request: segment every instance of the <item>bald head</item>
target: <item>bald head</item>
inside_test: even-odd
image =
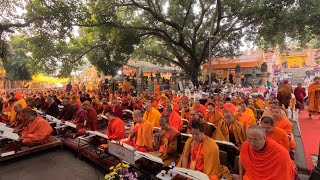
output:
[[[228,124],[230,124],[234,122],[234,120],[233,113],[229,110],[225,110],[224,113],[224,121]]]
[[[134,111],[133,111],[132,115],[134,122],[140,123],[141,121],[142,123],[142,114],[141,110],[136,110]]]
[[[20,104],[16,104],[14,107],[14,111],[16,112],[20,112],[22,109],[22,105]]]
[[[247,130],[247,139],[249,142],[253,150],[258,151],[262,150],[264,147],[266,142],[266,138],[265,129],[263,127],[256,125],[251,125]]]
[[[192,110],[190,113],[190,119],[193,121],[199,121],[200,119],[200,112],[197,110]]]

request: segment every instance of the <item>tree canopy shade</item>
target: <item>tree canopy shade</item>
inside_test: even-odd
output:
[[[173,64],[182,68],[192,80],[196,82],[201,65],[208,60],[208,54],[211,50],[215,57],[238,55],[243,39],[257,42],[266,48],[281,44],[285,41],[287,37],[298,38],[303,44],[312,35],[319,34],[320,24],[314,21],[319,19],[320,6],[318,0],[254,0],[248,1],[238,0],[107,0],[66,0],[62,1],[48,0],[33,0],[29,1],[15,0],[14,2],[25,2],[12,5],[8,2],[3,6],[20,6],[26,9],[25,19],[13,23],[14,15],[7,21],[0,21],[0,32],[7,32],[25,26],[29,27],[27,33],[30,37],[30,46],[32,54],[32,67],[37,67],[42,72],[53,73],[59,65],[61,76],[67,76],[73,68],[79,65],[83,57],[87,57],[90,62],[106,73],[112,73],[129,59],[131,53],[133,58],[142,58],[163,64]],[[79,27],[79,37],[73,36],[74,27]],[[209,38],[213,41],[212,48],[209,51]]]

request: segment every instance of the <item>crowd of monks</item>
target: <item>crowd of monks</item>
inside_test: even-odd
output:
[[[200,99],[189,97],[166,90],[161,93],[152,93],[148,89],[136,97],[126,92],[120,94],[116,93],[110,94],[99,92],[65,92],[49,91],[30,94],[10,94],[2,110],[1,121],[8,124],[14,131],[20,135],[20,141],[21,145],[33,146],[46,143],[50,138],[52,129],[48,122],[32,110],[36,108],[63,121],[69,121],[77,125],[77,136],[85,134],[87,130],[98,130],[99,121],[97,115],[101,114],[106,116],[108,126],[105,132],[110,140],[122,141],[133,146],[137,150],[153,154],[163,159],[164,166],[168,166],[174,161],[178,166],[203,172],[211,179],[219,179],[224,176],[228,179],[233,179],[229,170],[234,164],[225,166],[220,163],[219,154],[219,148],[215,140],[231,142],[236,146],[238,151],[232,154],[228,154],[228,161],[234,161],[235,156],[240,156],[240,165],[239,175],[232,175],[236,179],[294,179],[296,175],[295,165],[293,159],[296,146],[292,133],[292,123],[287,116],[287,102],[278,102],[284,95],[272,95],[267,99],[262,95],[253,96],[249,94],[242,95],[238,93],[228,95],[220,93],[209,96],[205,95]],[[133,122],[127,135],[126,132],[123,113],[125,109],[131,110]],[[181,156],[178,153],[179,135],[186,133],[192,135],[185,143]],[[319,88],[319,79],[315,78],[315,83],[309,86],[309,96],[315,96],[313,91]],[[314,103],[309,99],[309,106],[314,109]],[[102,143],[101,148],[108,148],[107,143]],[[154,127],[161,128],[154,132]],[[60,105],[64,107],[59,111]]]

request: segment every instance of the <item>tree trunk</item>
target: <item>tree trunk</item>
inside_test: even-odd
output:
[[[196,63],[192,63],[192,65],[189,65],[185,67],[182,67],[182,68],[185,72],[187,77],[191,80],[194,86],[198,86],[199,84],[198,77],[200,69],[200,64]]]

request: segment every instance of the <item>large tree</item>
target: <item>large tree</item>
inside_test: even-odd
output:
[[[92,63],[105,69],[111,61],[117,66],[126,62],[134,44],[140,41],[135,32],[138,32],[143,41],[136,48],[135,55],[166,64],[173,64],[181,67],[192,80],[196,82],[201,65],[208,60],[208,54],[211,50],[215,57],[239,55],[239,48],[244,40],[258,40],[272,46],[278,45],[285,41],[287,36],[303,40],[307,40],[305,35],[318,33],[319,23],[313,23],[319,16],[319,2],[315,0],[255,0],[251,1],[241,0],[144,0],[67,0],[63,1],[45,0],[33,0],[25,2],[27,12],[25,20],[18,23],[0,23],[0,30],[7,30],[13,27],[27,26],[31,25],[29,30],[35,48],[44,53],[40,55],[34,53],[35,65],[42,66],[55,67],[55,60],[62,60],[58,65],[69,67],[77,64],[86,53]],[[76,26],[80,29],[80,38],[73,37],[72,32]],[[209,50],[209,37],[212,42],[212,49]],[[66,38],[70,39],[69,43],[64,42]],[[308,32],[303,28],[307,26]]]

